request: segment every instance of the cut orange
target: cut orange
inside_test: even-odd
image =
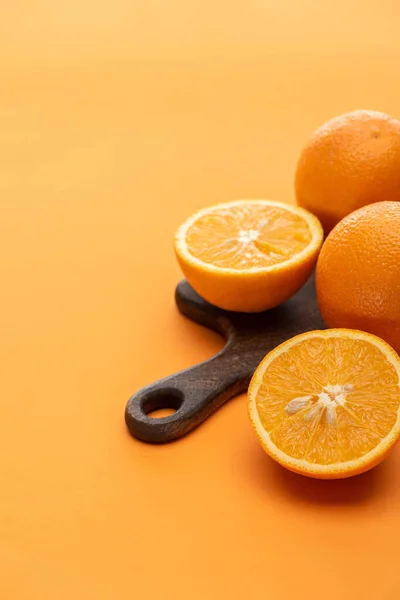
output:
[[[175,237],[175,251],[184,274],[191,285],[206,300],[223,309],[244,312],[257,312],[275,307],[296,293],[309,277],[316,262],[323,238],[322,228],[317,218],[304,209],[279,202],[267,200],[238,200],[204,209],[192,216],[179,228]]]
[[[268,354],[256,370],[249,388],[249,413],[252,424],[263,447],[270,456],[289,470],[315,478],[344,478],[364,472],[379,463],[398,440],[400,435],[400,358],[388,344],[376,336],[358,331],[343,329],[306,332],[285,342]]]

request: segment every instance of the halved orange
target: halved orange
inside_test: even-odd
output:
[[[268,354],[256,370],[249,388],[249,416],[260,442],[267,453],[280,464],[292,471],[315,478],[344,478],[367,471],[381,461],[400,437],[400,358],[388,344],[376,336],[355,330],[332,329],[304,333],[285,342]]]
[[[228,310],[247,312],[256,312],[275,307],[296,293],[309,277],[315,265],[323,239],[322,227],[317,218],[304,209],[272,200],[238,200],[203,209],[188,219],[178,230],[175,237],[175,251],[184,275],[195,290],[204,298],[216,306]]]

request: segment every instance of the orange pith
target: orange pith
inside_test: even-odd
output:
[[[339,329],[306,333],[284,343],[267,356],[254,374],[249,390],[250,417],[264,449],[276,460],[288,468],[306,475],[329,478],[350,476],[365,471],[381,461],[400,435],[400,388],[399,383],[400,359],[390,346],[375,336],[356,331]]]

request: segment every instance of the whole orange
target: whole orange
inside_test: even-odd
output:
[[[333,328],[348,328],[362,330],[381,337],[400,353],[400,202],[379,202],[362,208],[344,218],[330,233],[323,246],[317,262],[316,281],[317,295],[321,314],[327,325]]]
[[[303,150],[298,161],[295,179],[295,190],[298,204],[318,216],[327,234],[342,218],[365,205],[381,201],[400,201],[400,121],[384,113],[367,110],[358,110],[335,118],[327,122],[315,132]]]

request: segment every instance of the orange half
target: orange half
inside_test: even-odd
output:
[[[317,218],[303,208],[269,200],[238,200],[203,209],[188,219],[178,230],[175,237],[175,251],[182,270],[192,287],[205,299],[223,309],[246,312],[256,312],[275,307],[297,292],[309,277],[316,262],[323,238],[322,228]]]
[[[342,478],[358,474],[370,469],[382,460],[400,437],[400,358],[390,346],[378,337],[358,331],[343,329],[305,332],[285,342],[268,354],[254,373],[249,389],[249,413],[252,424],[265,451],[275,460],[285,467],[300,474],[318,478]]]

